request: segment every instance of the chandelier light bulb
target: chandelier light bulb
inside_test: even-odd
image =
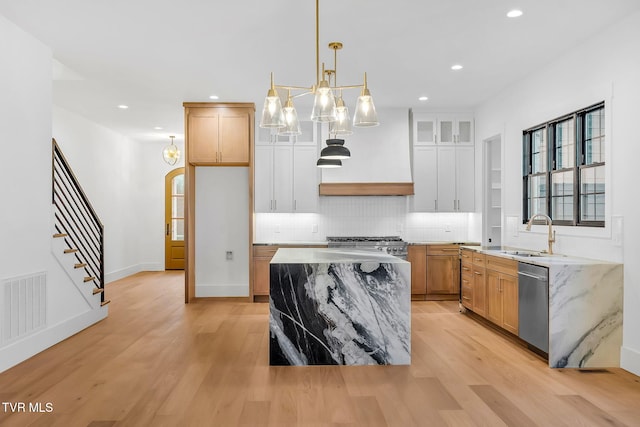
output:
[[[277,109],[277,98],[273,97],[269,97],[268,100],[268,109],[270,114],[273,115],[274,115]]]
[[[296,135],[300,135],[302,133],[300,127],[296,110],[293,103],[293,100],[289,90],[287,101],[283,109],[284,121],[284,126],[278,130],[278,134],[286,136]]]

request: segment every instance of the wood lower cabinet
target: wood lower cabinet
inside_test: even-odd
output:
[[[250,143],[253,130],[253,122],[254,108],[253,104],[213,103],[184,103],[185,111],[187,154],[187,159],[190,164],[201,166],[248,166],[250,159]]]
[[[473,268],[471,263],[467,263],[462,260],[461,267],[461,302],[463,306],[470,310],[473,310],[474,298]]]
[[[270,269],[270,261],[275,254],[278,248],[277,246],[254,246],[253,251],[253,265],[254,269],[253,288],[253,296],[269,296]]]
[[[472,310],[480,316],[486,317],[487,311],[487,296],[486,275],[486,271],[484,267],[473,265],[473,293],[474,297]]]
[[[408,248],[407,259],[411,264],[411,295],[422,296],[426,294],[427,284],[427,245],[409,245]]]
[[[508,331],[514,334],[518,335],[518,293],[517,262],[499,257],[487,256],[486,282],[487,290],[487,319]]]
[[[267,301],[270,291],[270,262],[273,257],[279,248],[283,247],[292,248],[326,248],[326,245],[253,245],[253,281],[252,285],[253,291],[254,301]]]
[[[459,249],[459,245],[427,245],[427,284],[426,295],[448,295],[457,300],[460,290],[460,272]]]
[[[486,317],[487,306],[486,295],[487,291],[486,284],[486,255],[476,252],[472,252],[472,263],[473,285],[474,292],[473,311],[481,316]]]

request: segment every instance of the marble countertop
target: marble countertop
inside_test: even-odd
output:
[[[463,248],[490,255],[497,256],[530,264],[548,267],[568,265],[587,265],[610,264],[617,264],[608,261],[570,256],[559,254],[549,254],[545,252],[534,251],[522,248],[506,247],[470,246],[462,245]],[[533,257],[528,255],[533,253]]]
[[[407,243],[410,245],[452,245],[473,246],[478,246],[481,244],[478,242],[470,242],[450,241],[411,241]]]
[[[323,240],[321,241],[297,241],[275,242],[254,242],[252,246],[311,246],[309,245],[318,246],[327,246],[327,240]]]
[[[381,253],[373,250],[369,251],[365,250],[346,249],[310,248],[279,248],[271,260],[271,264],[312,264],[335,263],[355,263],[372,262],[389,264],[408,263],[408,262],[397,257]]]
[[[318,241],[295,241],[273,242],[253,242],[253,246],[302,246],[313,245],[317,246],[322,245],[326,245],[329,243],[325,240]],[[454,244],[471,246],[476,245],[480,245],[480,242],[470,242],[448,241],[407,241],[407,245],[447,245]]]

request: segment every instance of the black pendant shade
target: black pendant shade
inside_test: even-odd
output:
[[[341,160],[337,159],[332,159],[320,158],[317,162],[317,167],[324,168],[338,168],[342,166],[342,164]]]
[[[320,159],[346,159],[350,158],[350,152],[348,148],[344,147],[344,139],[337,139],[326,139],[327,147],[323,148],[321,152]]]

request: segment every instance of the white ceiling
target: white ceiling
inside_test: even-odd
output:
[[[166,143],[170,134],[183,135],[183,101],[209,101],[209,95],[217,94],[221,101],[255,102],[258,118],[269,83],[269,72],[274,71],[277,84],[309,86],[315,82],[315,2],[311,0],[240,0],[223,2],[207,0],[0,0],[0,13],[50,47],[54,57],[54,103],[137,140]],[[320,0],[320,56],[332,69],[333,55],[327,46],[330,41],[342,41],[345,47],[338,55],[338,84],[360,84],[364,70],[368,75],[369,85],[377,107],[407,107],[437,109],[470,109],[569,50],[573,46],[640,8],[639,0],[394,0]],[[506,19],[506,12],[515,7],[524,10],[522,18]],[[345,92],[345,101],[353,108],[357,91]],[[454,73],[449,67],[458,62],[465,68]],[[298,115],[307,113],[301,97]],[[430,97],[428,102],[417,101],[422,94]],[[128,104],[129,110],[117,109],[118,104]]]

